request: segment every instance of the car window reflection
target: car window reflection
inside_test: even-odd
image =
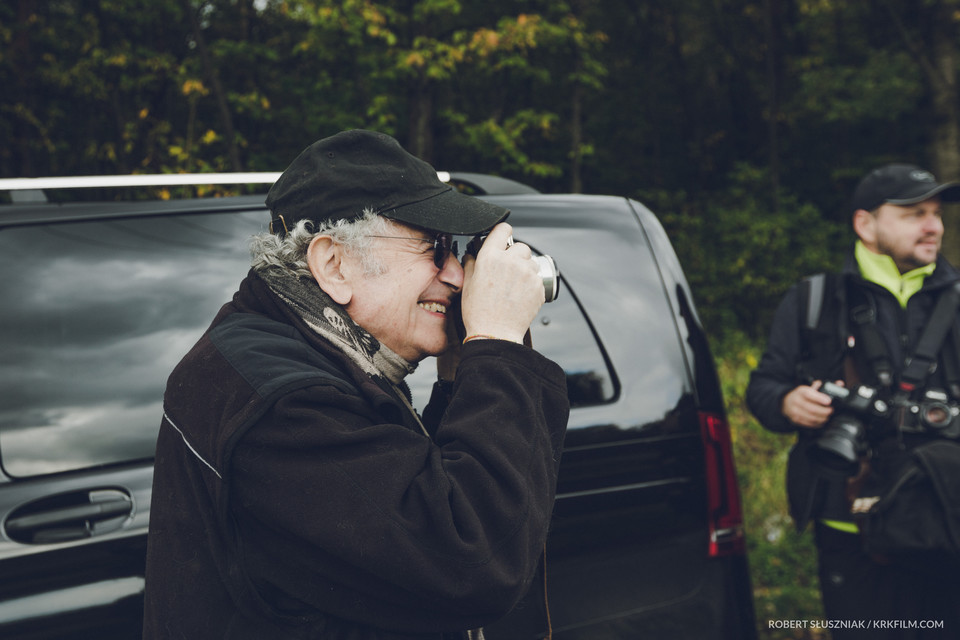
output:
[[[264,212],[255,212],[88,222],[11,228],[0,231],[0,268],[6,276],[0,284],[0,295],[5,302],[0,309],[0,447],[4,469],[11,476],[22,477],[152,457],[161,411],[161,397],[167,375],[204,330],[219,307],[229,299],[250,263],[246,239],[263,228]]]

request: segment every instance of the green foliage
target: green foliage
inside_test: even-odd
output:
[[[802,58],[797,61],[799,86],[793,109],[797,117],[819,118],[829,123],[857,123],[871,120],[897,122],[915,112],[923,95],[923,86],[915,71],[915,63],[905,51],[886,52],[880,50],[858,64],[848,66],[838,65],[822,58]]]
[[[462,140],[464,145],[476,150],[478,156],[492,162],[497,162],[509,173],[543,176],[555,176],[561,173],[563,169],[555,164],[535,161],[526,154],[524,148],[528,146],[530,138],[540,136],[549,137],[557,123],[557,116],[548,112],[536,112],[530,109],[513,114],[502,123],[492,119],[471,124],[464,115],[452,111],[444,114],[450,123],[459,131],[458,140]]]
[[[660,211],[665,228],[675,240],[676,249],[686,269],[705,325],[710,333],[719,336],[739,330],[754,338],[765,335],[775,306],[788,287],[805,275],[836,268],[851,236],[844,226],[825,220],[815,206],[799,202],[797,198],[781,191],[775,204],[762,195],[768,190],[769,176],[765,171],[746,165],[738,165],[730,175],[727,188],[701,201],[689,202],[681,194],[652,194],[645,200]]]

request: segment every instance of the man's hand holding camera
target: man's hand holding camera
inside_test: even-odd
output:
[[[531,248],[521,243],[512,243],[512,228],[507,223],[500,223],[492,229],[480,248],[475,259],[469,252],[464,259],[464,284],[461,299],[461,310],[466,336],[480,336],[497,338],[521,343],[529,327],[545,300],[543,280],[538,272],[538,264],[533,260]]]
[[[818,380],[809,385],[799,385],[784,396],[781,405],[782,414],[796,425],[805,428],[822,428],[833,414],[832,399],[829,395],[821,392],[822,382]],[[837,385],[843,385],[843,381],[837,381]]]

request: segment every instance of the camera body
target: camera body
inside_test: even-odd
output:
[[[538,267],[538,274],[543,282],[545,297],[545,302],[551,302],[557,299],[559,292],[560,280],[559,278],[560,274],[555,262],[551,256],[547,255],[532,256]],[[481,234],[474,237],[468,244],[466,250],[468,253],[476,257],[480,247],[487,238],[487,234]],[[512,235],[508,242],[508,246],[513,244]]]
[[[835,411],[834,417],[829,421],[820,434],[812,451],[818,462],[829,468],[845,472],[851,475],[858,469],[860,460],[869,447],[868,430],[872,429],[874,422],[888,418],[891,412],[891,406],[880,397],[879,389],[865,385],[859,385],[851,389],[826,381],[819,390],[831,398]]]
[[[926,390],[919,401],[913,401],[904,396],[885,400],[877,388],[862,384],[850,389],[825,381],[820,391],[831,397],[836,412],[818,437],[813,451],[816,459],[826,467],[852,474],[859,468],[859,461],[869,448],[871,438],[877,438],[894,428],[904,433],[924,434],[960,440],[960,406],[953,402],[944,390],[933,388]]]
[[[928,389],[919,402],[906,405],[905,419],[901,428],[904,432],[923,433],[932,434],[951,439],[960,439],[960,406],[951,402],[948,394],[940,389]]]

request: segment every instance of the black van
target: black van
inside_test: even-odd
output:
[[[154,443],[161,416],[161,395],[168,374],[230,296],[248,268],[247,238],[268,226],[263,196],[50,204],[36,191],[13,191],[13,203],[0,206],[0,534],[0,636],[4,638],[139,638]],[[560,298],[543,307],[532,329],[533,345],[565,368],[572,407],[547,555],[546,586],[549,615],[544,611],[542,593],[532,594],[504,620],[485,629],[488,640],[543,638],[550,627],[554,640],[647,638],[750,640],[756,633],[739,498],[729,433],[715,369],[683,272],[669,241],[654,215],[639,202],[618,197],[539,194],[513,182],[457,173],[450,179],[459,187],[511,209],[515,238],[554,258],[561,272]],[[436,368],[425,361],[410,382],[417,400],[423,404]],[[0,189],[23,188],[0,180]]]

